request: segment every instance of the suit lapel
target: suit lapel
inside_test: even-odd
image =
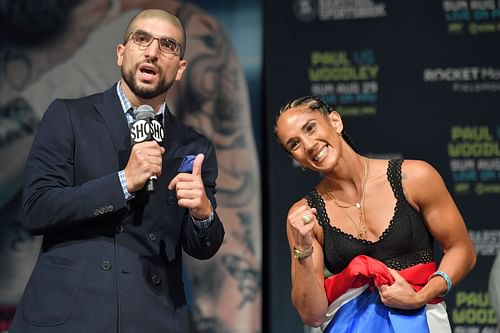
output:
[[[97,111],[104,121],[111,137],[115,148],[118,154],[118,162],[121,170],[126,166],[130,155],[131,147],[130,131],[128,124],[116,92],[116,85],[112,85],[114,86],[103,93],[103,103],[94,105]]]
[[[165,138],[162,144],[165,149],[164,162],[168,163],[172,158],[180,145],[179,140],[182,137],[179,134],[179,129],[177,121],[170,112],[166,106],[164,114],[164,124]]]

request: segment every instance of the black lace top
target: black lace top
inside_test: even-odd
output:
[[[325,208],[325,203],[323,199],[315,189],[308,193],[306,197],[309,206],[317,209],[317,219],[323,229],[324,237],[323,251],[326,268],[332,273],[336,274],[343,270],[355,256],[363,254],[378,259],[391,268],[398,270],[404,269],[420,263],[428,263],[434,261],[433,239],[426,227],[421,216],[407,201],[404,195],[401,180],[401,170],[402,160],[390,160],[388,164],[387,177],[397,201],[396,202],[394,214],[387,228],[377,241],[371,241],[358,239],[351,235],[330,224],[330,220]]]

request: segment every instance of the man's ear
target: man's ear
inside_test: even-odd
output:
[[[117,61],[117,65],[120,66],[122,65],[123,61],[123,55],[125,47],[123,44],[118,44],[116,48]]]
[[[334,111],[332,111],[328,116],[333,127],[338,134],[342,133],[343,127],[343,123],[341,118],[338,112]]]
[[[182,60],[180,60],[179,65],[176,76],[175,80],[178,81],[181,79],[184,72],[187,67],[188,61],[184,59]]]

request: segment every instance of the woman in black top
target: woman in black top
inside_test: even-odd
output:
[[[438,172],[428,163],[417,160],[391,160],[369,159],[356,152],[343,130],[342,120],[338,113],[318,98],[306,96],[294,100],[283,106],[276,120],[275,135],[282,146],[302,167],[321,173],[323,178],[314,189],[290,208],[287,219],[287,235],[291,252],[292,301],[304,323],[330,331],[340,332],[353,330],[399,332],[395,309],[411,310],[404,313],[424,321],[428,332],[451,332],[442,297],[474,267],[476,259],[475,252],[461,215]],[[433,239],[438,242],[444,254],[438,266],[434,261]],[[349,311],[340,308],[360,295],[365,297],[354,302]],[[325,280],[324,267],[335,275]],[[411,331],[407,324],[403,317],[404,329]],[[378,288],[367,288],[374,284]]]

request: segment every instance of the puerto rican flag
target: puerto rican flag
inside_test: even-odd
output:
[[[442,298],[436,298],[420,309],[414,310],[404,310],[389,308],[381,303],[377,287],[384,284],[392,284],[394,280],[385,264],[368,256],[360,255],[353,259],[349,265],[340,273],[326,278],[324,283],[329,303],[326,320],[322,325],[323,332],[348,333],[374,332],[379,333],[452,333],[446,310],[446,306]],[[426,264],[419,264],[403,270],[398,271],[417,292],[427,283],[429,277],[436,269],[435,262]]]

